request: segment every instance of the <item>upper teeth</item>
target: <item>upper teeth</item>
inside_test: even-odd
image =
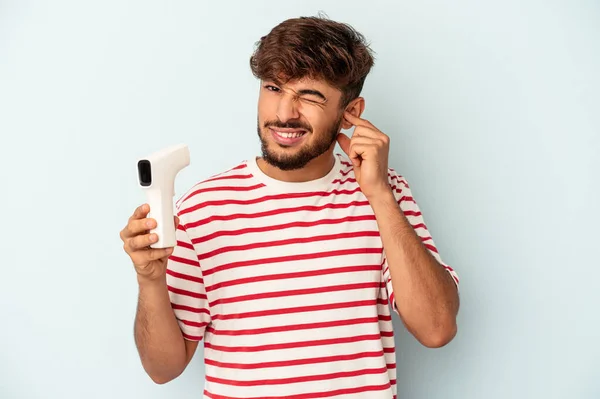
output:
[[[277,132],[278,135],[285,138],[295,138],[299,137],[303,135],[303,132],[286,133],[284,132]]]

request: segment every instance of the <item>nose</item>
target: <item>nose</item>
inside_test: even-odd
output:
[[[299,118],[299,113],[297,107],[297,103],[295,100],[295,96],[287,93],[283,93],[280,97],[278,105],[276,114],[279,120],[284,123],[290,120]]]

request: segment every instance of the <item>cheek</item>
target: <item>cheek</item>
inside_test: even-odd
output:
[[[259,117],[262,121],[272,119],[276,113],[277,107],[277,102],[272,98],[267,95],[259,95],[258,108]]]
[[[262,101],[258,103],[258,113],[260,118],[264,120],[268,108],[264,101]]]
[[[329,129],[331,122],[331,118],[322,108],[316,107],[304,106],[301,111],[302,119],[306,121],[313,128],[313,133],[317,133],[319,135],[326,133],[325,131]]]

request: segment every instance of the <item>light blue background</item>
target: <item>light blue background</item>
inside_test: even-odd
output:
[[[600,263],[598,259],[600,218],[600,7],[599,1],[329,1],[52,1],[0,0],[0,169],[1,185],[0,398],[201,398],[203,383],[202,349],[182,376],[166,386],[154,385],[142,370],[131,335],[138,286],[118,234],[134,208],[146,199],[136,185],[135,158],[170,144],[184,142],[191,146],[192,164],[180,173],[176,185],[178,195],[197,182],[259,152],[255,128],[258,84],[250,74],[248,60],[256,40],[285,18],[326,12],[331,18],[351,23],[368,37],[378,57],[363,93],[367,100],[365,117],[392,137],[390,164],[408,178],[444,259],[456,268],[462,279],[462,302],[457,339],[443,349],[425,349],[398,324],[398,386],[401,399],[600,398]]]

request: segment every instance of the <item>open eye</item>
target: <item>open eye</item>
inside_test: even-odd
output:
[[[267,85],[264,86],[267,90],[275,92],[279,92],[281,90],[275,86],[267,84]]]

